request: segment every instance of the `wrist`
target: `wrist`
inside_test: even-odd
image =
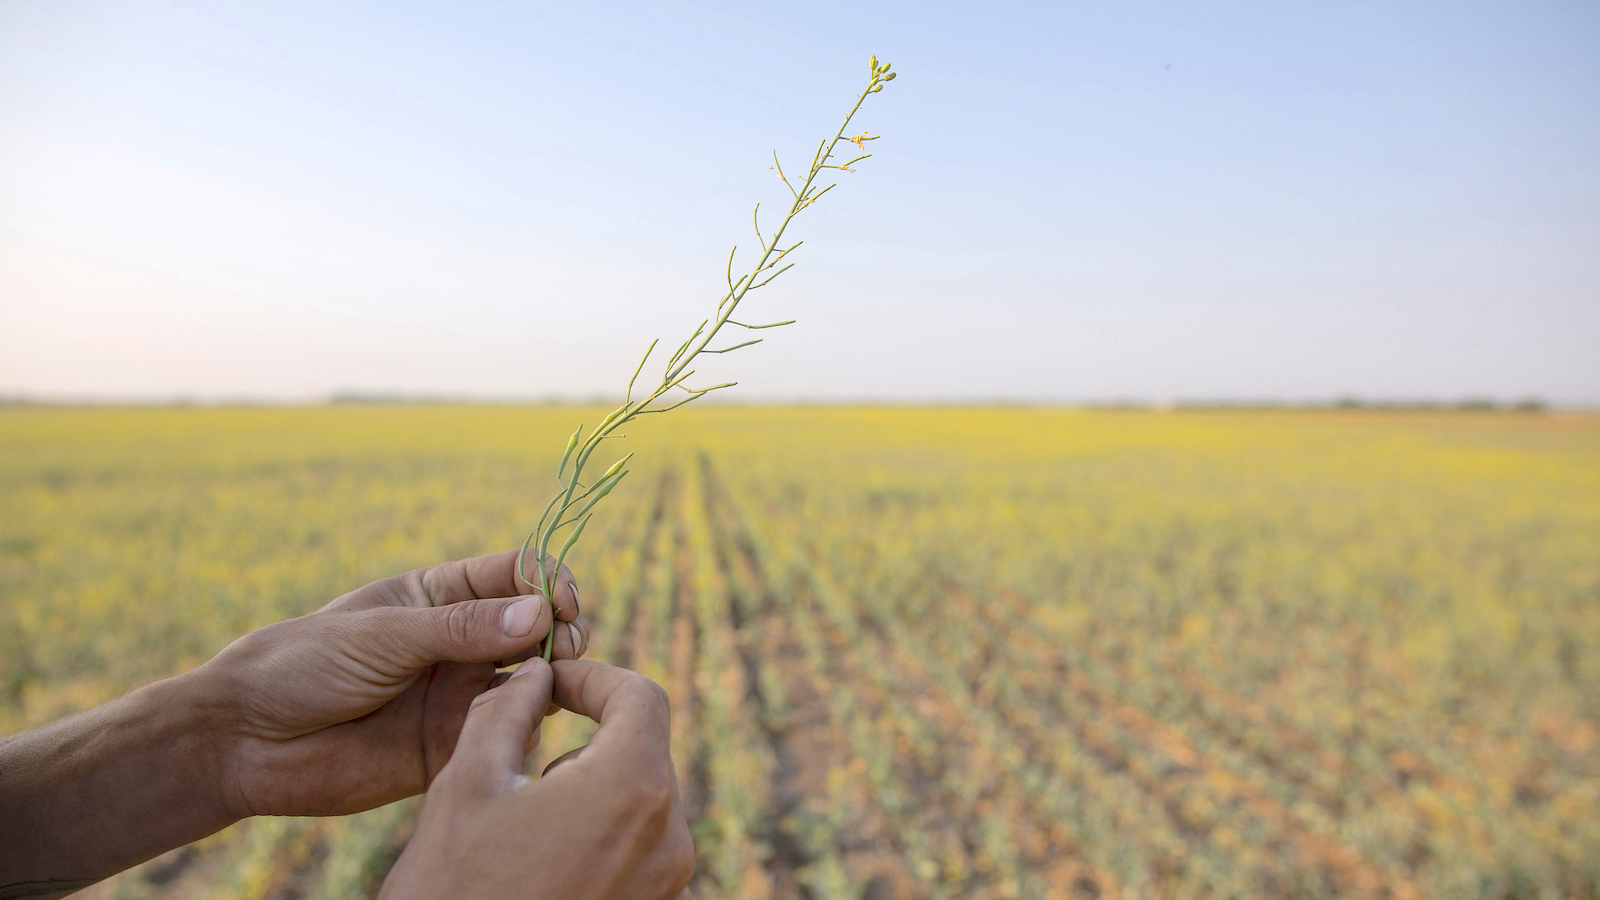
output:
[[[196,815],[224,827],[253,814],[238,796],[236,770],[242,742],[237,724],[239,713],[236,697],[211,663],[150,685],[131,695],[152,715],[167,720],[167,728],[178,763],[192,776],[192,788],[188,798]]]
[[[239,818],[227,801],[226,701],[200,674],[192,673],[145,686],[109,703],[0,743],[0,870],[14,883],[40,881],[72,885],[73,890],[221,829]]]

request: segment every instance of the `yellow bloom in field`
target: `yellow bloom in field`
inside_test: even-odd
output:
[[[1600,418],[1477,416],[742,407],[687,410],[633,441],[649,464],[611,497],[616,509],[570,558],[596,629],[592,652],[674,686],[674,754],[708,884],[860,895],[869,883],[997,895],[1268,895],[1268,886],[1321,885],[1333,893],[1460,897],[1515,877],[1552,896],[1586,884],[1600,855],[1597,684],[1600,630],[1592,627],[1600,572]],[[6,731],[30,726],[203,659],[246,629],[315,608],[349,587],[417,565],[508,546],[527,486],[557,462],[524,457],[576,417],[572,408],[332,407],[294,410],[0,410],[0,520],[0,705]],[[244,896],[296,875],[325,896],[352,896],[407,831],[407,808],[334,824],[275,823],[219,834],[190,872],[237,874],[193,892]],[[589,725],[555,716],[530,770],[588,737]]]

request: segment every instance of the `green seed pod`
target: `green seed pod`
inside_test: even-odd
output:
[[[630,454],[616,461],[604,474],[601,479],[602,482],[614,475],[627,463],[633,454]]]
[[[620,483],[621,477],[619,476],[609,483],[605,483],[603,487],[597,491],[595,495],[585,509],[591,507],[597,503],[607,495]]]
[[[563,454],[558,470],[557,476],[558,480],[563,474],[567,464],[570,459],[573,452],[577,445],[582,429],[581,425],[580,428],[572,434]]]

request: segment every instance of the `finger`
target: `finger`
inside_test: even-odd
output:
[[[530,593],[531,589],[516,579],[516,560],[520,550],[510,550],[487,555],[448,562],[419,570],[423,591],[429,603],[436,606],[476,599],[513,596]]]
[[[490,681],[488,689],[500,686],[512,677],[514,673],[510,672],[500,672],[493,676]],[[562,711],[563,708],[553,702],[547,705],[544,715],[545,719],[551,717]],[[532,752],[535,745],[531,744],[528,748],[528,753]]]
[[[515,672],[499,672],[491,678],[488,689],[492,689],[505,683],[513,676]],[[536,730],[530,734],[528,743],[525,748],[525,755],[530,755],[538,745],[539,732]],[[542,717],[549,719],[563,710],[560,706],[553,703],[548,703]]]
[[[554,664],[553,700],[562,707],[595,720],[599,724],[582,759],[585,763],[629,765],[670,759],[670,715],[667,694],[658,685],[638,673],[594,661],[564,660]]]
[[[586,619],[580,616],[570,624],[569,628],[574,637],[574,658],[582,658],[589,648],[591,639],[591,627]]]
[[[556,610],[556,618],[564,622],[573,622],[579,615],[578,592],[574,577],[569,569],[563,564],[557,570],[555,558],[545,558],[545,570],[553,574],[553,600]],[[529,579],[539,581],[535,576]]]
[[[537,744],[537,729],[551,697],[553,678],[550,666],[541,659],[533,659],[523,664],[505,683],[478,696],[472,703],[450,762],[440,777],[450,786],[465,786],[470,790],[488,796],[501,794],[521,783],[523,763],[527,753]]]
[[[530,548],[523,560],[526,579],[517,577],[517,565],[521,549],[516,549],[450,562],[419,570],[422,590],[431,605],[441,606],[468,600],[514,596],[538,593],[542,580],[534,560],[536,552]],[[578,615],[578,594],[573,574],[563,565],[555,574],[554,600],[560,620],[571,621]],[[554,560],[547,557],[544,562],[547,571],[553,570]]]
[[[544,572],[551,575],[553,583],[553,597],[557,618],[562,621],[572,622],[578,615],[578,595],[574,577],[566,565],[557,566],[555,558],[546,556],[543,562]],[[542,593],[543,577],[533,559],[531,550],[523,562],[525,568],[524,577],[516,578],[520,592]],[[513,575],[517,563],[513,560]]]
[[[557,634],[552,655],[552,659],[570,659],[581,658],[590,646],[592,629],[585,617],[580,616],[570,624],[557,621],[556,626]],[[543,656],[543,642],[514,656],[494,661],[497,668],[514,665],[534,656]]]
[[[557,622],[555,628],[555,640],[553,648],[553,659],[571,660],[580,659],[587,644],[586,636],[579,624],[580,621],[572,623]]]
[[[356,657],[387,677],[400,678],[438,661],[479,662],[513,659],[539,646],[553,622],[548,604],[538,595],[461,602],[439,607],[383,607],[350,613],[339,623]]]

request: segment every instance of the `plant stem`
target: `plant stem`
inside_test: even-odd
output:
[[[791,206],[769,241],[760,231],[758,218],[754,219],[762,251],[753,268],[736,281],[731,277],[736,246],[727,265],[728,289],[719,301],[715,318],[703,321],[667,362],[658,386],[641,401],[632,400],[632,388],[657,342],[652,342],[630,380],[624,404],[611,412],[583,439],[581,426],[570,438],[556,477],[560,490],[549,502],[534,531],[525,539],[517,560],[518,576],[525,585],[537,589],[552,605],[552,626],[544,641],[543,656],[548,661],[552,657],[555,628],[553,596],[561,565],[592,515],[592,508],[626,476],[627,457],[612,466],[602,478],[580,495],[576,495],[583,472],[592,453],[621,426],[643,415],[667,412],[714,391],[734,386],[734,382],[693,390],[682,383],[695,372],[688,367],[702,353],[721,354],[760,342],[755,340],[716,350],[706,349],[750,290],[766,286],[794,264],[774,268],[802,242],[779,251],[781,240],[792,219],[836,185],[814,190],[813,185],[825,167],[850,171],[849,166],[871,156],[867,153],[842,165],[828,164],[839,141],[848,140],[860,146],[876,137],[866,133],[847,139],[844,134],[868,95],[882,90],[884,85],[896,77],[888,64],[880,65],[874,55],[870,62],[871,77],[833,137],[820,143],[805,180],[798,191],[783,173],[774,152],[774,168],[792,193]],[[541,569],[538,584],[528,580],[524,561],[531,546]],[[552,566],[548,550],[559,529],[573,526]],[[682,388],[689,396],[668,405],[651,406],[675,388]],[[756,326],[732,323],[747,328],[770,328],[793,323],[789,321]],[[567,517],[573,507],[589,499],[576,516]],[[562,480],[569,458],[573,466],[566,482]],[[774,270],[758,283],[757,278],[769,270]]]

